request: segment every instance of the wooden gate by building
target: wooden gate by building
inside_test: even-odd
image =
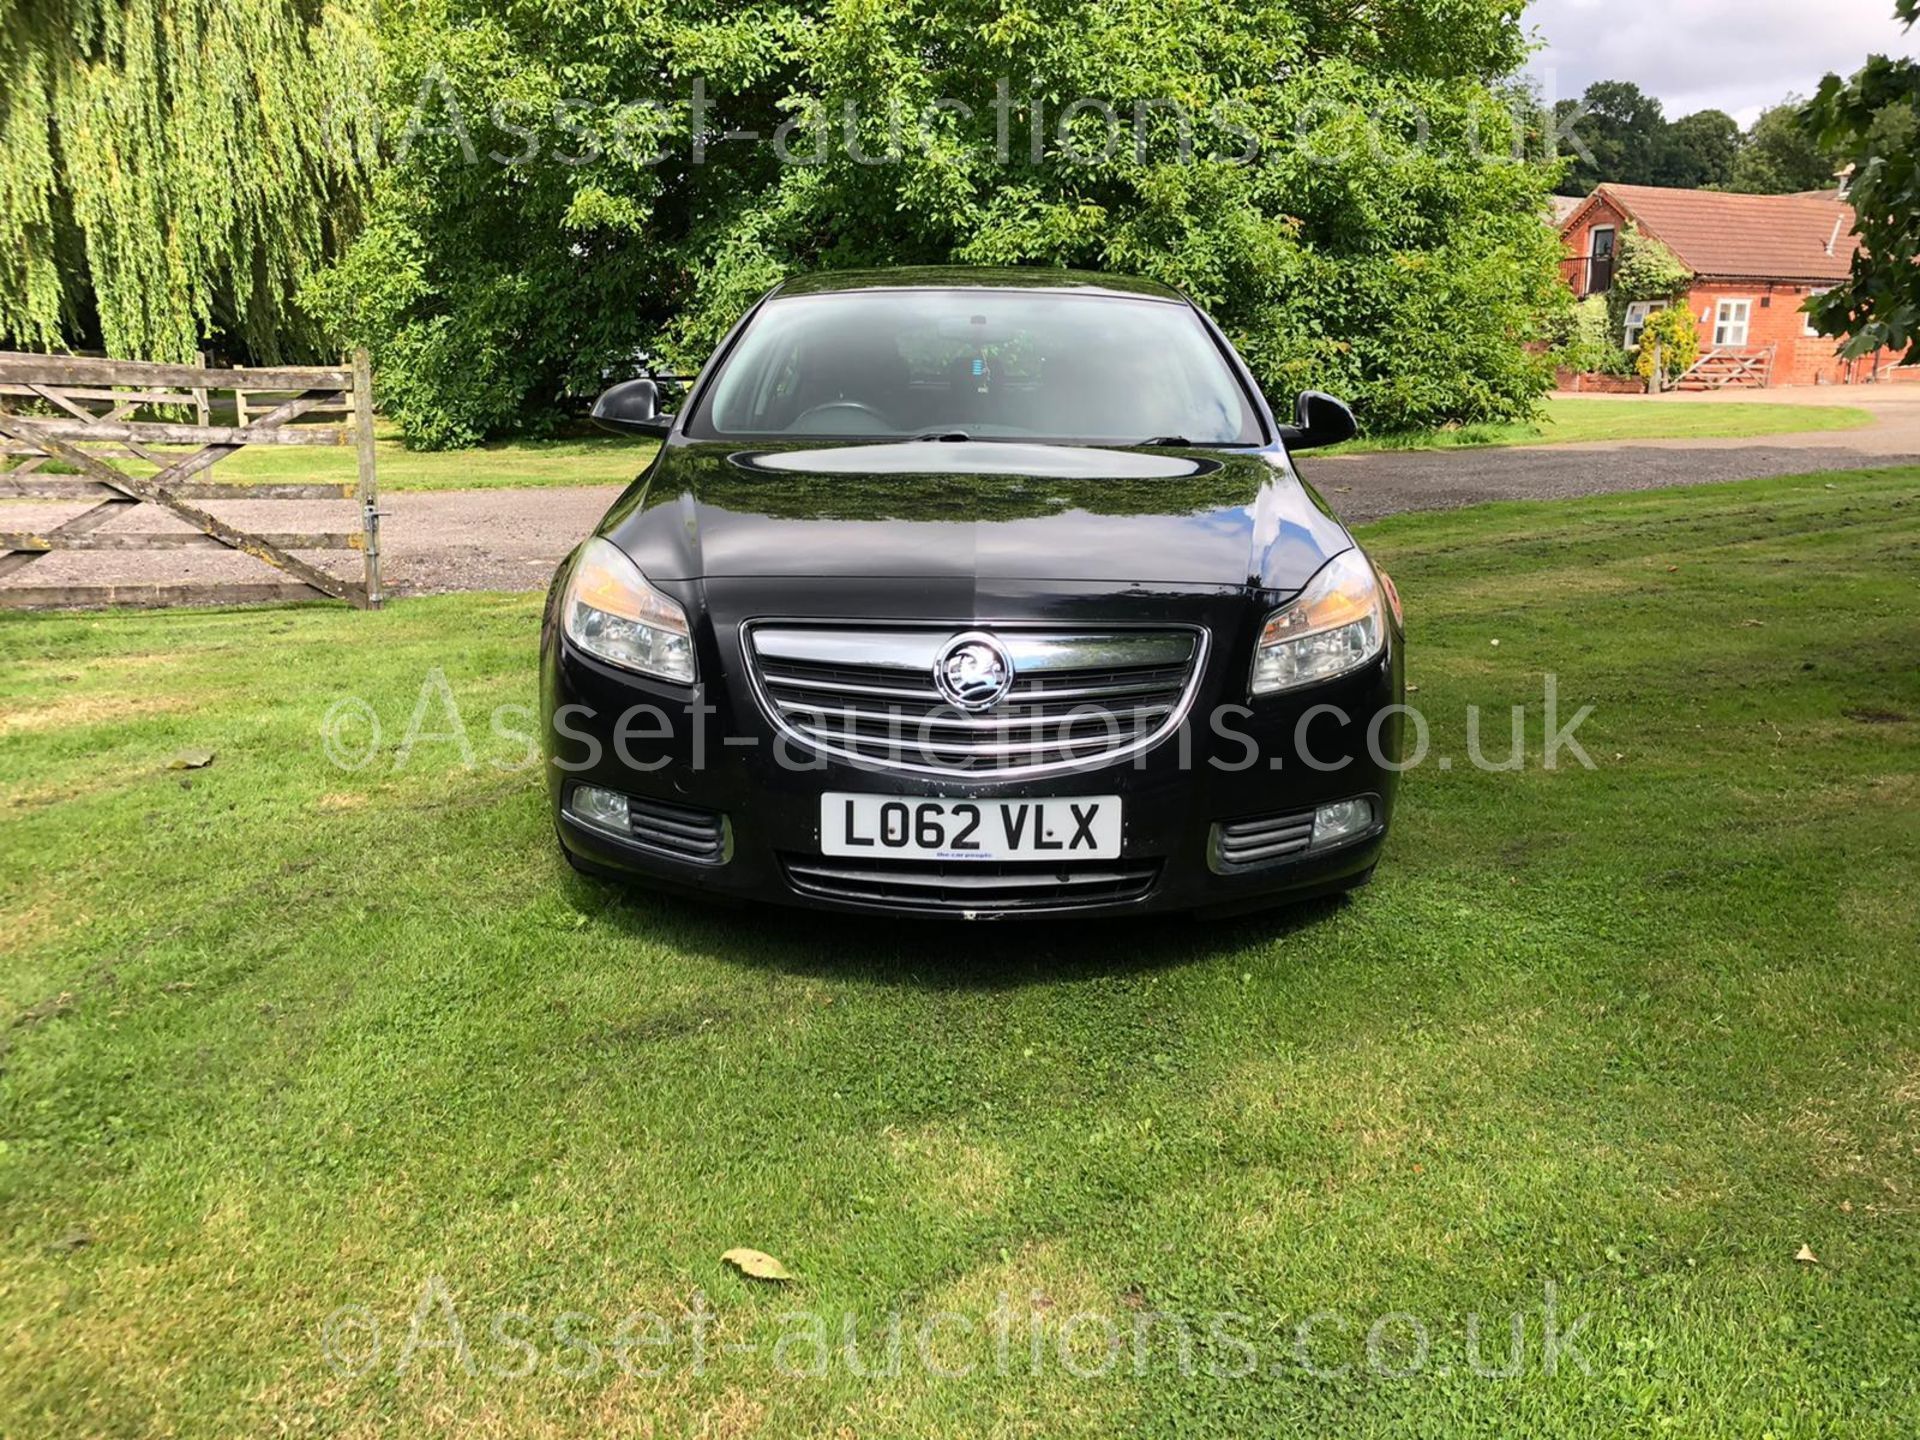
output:
[[[362,350],[345,367],[214,368],[0,351],[0,498],[89,503],[82,513],[38,531],[14,529],[0,504],[0,608],[30,608],[100,604],[208,604],[332,597],[369,609],[381,604],[375,457],[368,359]],[[250,557],[281,574],[255,582],[31,584],[21,573],[54,551],[113,551],[221,549]],[[349,446],[356,447],[356,480],[227,484],[209,474],[220,461],[249,446]],[[227,500],[357,500],[352,527],[336,531],[248,531],[193,503]],[[344,578],[291,552],[361,551],[361,579]],[[143,532],[113,527],[143,505],[165,513],[187,527]],[[233,424],[213,424],[227,392],[232,392]],[[193,420],[153,419],[155,410]]]

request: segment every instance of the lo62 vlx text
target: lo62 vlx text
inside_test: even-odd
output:
[[[752,308],[697,376],[676,415],[662,414],[662,381],[633,379],[602,394],[593,413],[606,428],[659,438],[658,455],[554,576],[543,623],[542,703],[551,795],[561,846],[577,868],[699,891],[844,910],[988,917],[1238,908],[1352,888],[1370,877],[1392,817],[1402,738],[1403,627],[1395,589],[1291,465],[1290,452],[1351,437],[1354,419],[1340,401],[1309,391],[1281,426],[1218,327],[1178,293],[1146,282],[1064,272],[939,270],[820,275],[781,285]]]

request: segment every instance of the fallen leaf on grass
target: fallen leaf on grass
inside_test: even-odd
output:
[[[1793,1258],[1798,1262],[1808,1264],[1818,1263],[1817,1257],[1808,1244],[1803,1243]]]
[[[786,1282],[791,1280],[791,1275],[777,1259],[761,1251],[744,1247],[737,1247],[724,1253],[721,1258],[723,1262],[733,1266],[742,1274],[751,1278],[775,1282]]]
[[[186,750],[178,753],[169,760],[167,768],[171,770],[187,770],[205,768],[211,765],[215,759],[214,752],[202,750]]]

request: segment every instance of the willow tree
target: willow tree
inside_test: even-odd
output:
[[[374,57],[361,0],[0,0],[0,343],[46,349],[94,337],[113,355],[186,359],[216,332],[228,333],[257,357],[268,360],[315,349],[322,333],[293,303],[297,289],[345,243],[373,147],[356,98],[371,93]]]

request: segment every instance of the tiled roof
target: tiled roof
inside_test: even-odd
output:
[[[1752,195],[1606,183],[1596,188],[1643,231],[1664,243],[1696,276],[1824,282],[1845,280],[1859,242],[1853,234],[1854,210],[1830,194]]]

